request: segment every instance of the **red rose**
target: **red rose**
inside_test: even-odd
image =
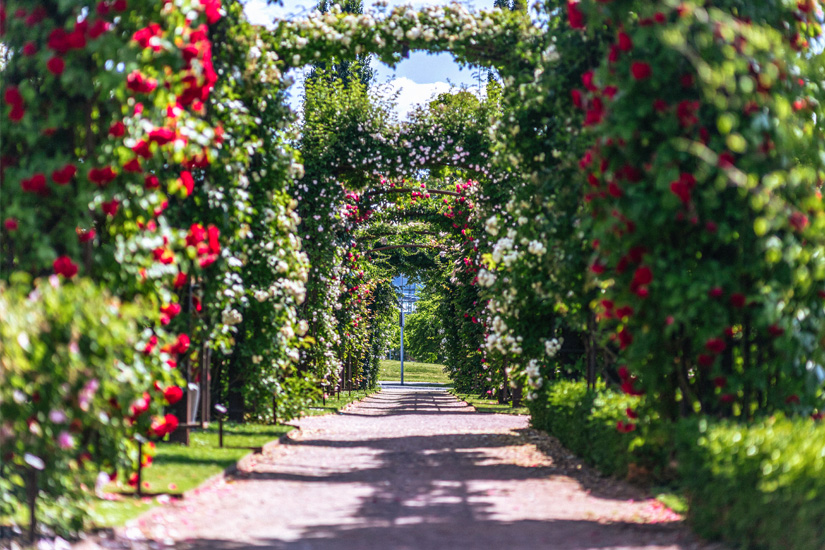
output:
[[[221,248],[219,240],[220,232],[216,226],[210,225],[207,231],[208,235],[209,247],[210,252],[216,254],[220,252]]]
[[[109,134],[113,137],[121,137],[125,134],[126,128],[124,123],[120,121],[117,121],[111,125],[109,129]]]
[[[722,288],[717,286],[710,289],[708,292],[709,297],[714,298],[718,298],[722,296],[723,294],[723,290]]]
[[[633,409],[628,407],[627,409],[626,407],[626,415],[631,419],[637,419],[638,415]]]
[[[96,235],[95,229],[91,229],[85,230],[80,228],[76,228],[76,233],[78,237],[79,242],[84,243],[92,241]]]
[[[630,376],[629,370],[624,365],[620,367],[619,368],[617,372],[621,380],[627,380]]]
[[[153,156],[148,142],[144,140],[140,140],[137,144],[132,147],[132,151],[137,155],[144,158],[149,159]]]
[[[6,90],[4,94],[4,101],[10,106],[14,108],[15,106],[23,104],[23,98],[17,86],[9,86]]]
[[[198,262],[201,268],[205,268],[213,264],[217,260],[218,256],[217,254],[210,254],[199,259]]]
[[[192,176],[189,171],[181,171],[180,181],[181,185],[186,189],[186,196],[190,196],[194,189],[194,181]]]
[[[172,414],[168,414],[165,416],[166,432],[167,434],[172,432],[176,430],[179,426],[179,422],[176,416]]]
[[[653,277],[652,270],[647,266],[640,266],[634,273],[633,281],[632,282],[632,286],[637,286],[646,285],[653,281]]]
[[[621,319],[622,318],[632,316],[634,312],[633,308],[629,306],[622,306],[624,307],[617,308],[615,313],[616,313],[617,318]]]
[[[124,12],[128,8],[128,4],[127,0],[115,0],[115,1],[112,5],[113,9],[116,11],[120,12]]]
[[[772,336],[777,337],[781,336],[785,332],[784,329],[775,324],[773,324],[768,327],[768,331]]]
[[[102,20],[98,20],[93,23],[89,29],[88,34],[91,39],[95,40],[101,36],[110,29],[110,23]]]
[[[124,172],[137,173],[142,172],[142,167],[138,158],[134,158],[129,161],[123,165]]]
[[[186,239],[186,244],[189,246],[197,246],[201,242],[207,237],[207,233],[201,224],[192,224],[188,232]]]
[[[215,24],[221,17],[220,9],[221,5],[220,0],[200,0],[200,4],[204,7],[204,11],[207,18],[207,22],[211,25]]]
[[[114,217],[117,213],[120,202],[115,199],[110,200],[112,201],[104,202],[101,205],[102,210],[107,216]]]
[[[166,388],[163,392],[164,397],[170,405],[173,405],[179,401],[183,397],[183,392],[181,388],[177,386],[171,386]]]
[[[713,379],[713,383],[716,388],[722,388],[726,386],[727,384],[727,379],[723,376],[718,376]]]
[[[677,104],[676,113],[678,119],[681,126],[688,128],[693,126],[699,122],[698,118],[696,115],[700,107],[699,101],[694,101],[684,100]]]
[[[739,293],[733,293],[730,298],[730,302],[733,307],[740,308],[744,307],[746,302],[746,298],[743,294]]]
[[[107,166],[99,169],[97,168],[93,168],[88,171],[88,179],[100,187],[104,187],[113,181],[118,176],[111,166]]]
[[[709,367],[713,365],[716,360],[714,356],[705,354],[699,354],[697,360],[699,365],[703,367]]]
[[[158,177],[154,175],[147,175],[144,180],[144,185],[146,189],[154,189],[159,187],[160,183]]]
[[[78,268],[69,257],[64,255],[57,258],[53,263],[53,269],[56,274],[61,275],[68,279],[73,277],[78,273]]]
[[[68,164],[59,170],[53,171],[51,175],[52,179],[56,184],[60,185],[64,185],[68,184],[77,173],[77,168],[72,164]]]
[[[183,287],[187,282],[188,278],[187,278],[186,274],[182,273],[178,273],[173,284],[174,288],[179,289]]]
[[[179,354],[183,354],[187,352],[190,346],[190,338],[185,334],[180,334],[175,343],[171,349],[173,353]]]
[[[36,54],[37,52],[37,47],[35,43],[30,41],[25,44],[22,51],[25,56],[32,56]]]
[[[572,29],[585,29],[585,19],[583,13],[579,9],[578,0],[568,0],[567,5],[569,24]]]
[[[633,49],[633,44],[632,40],[629,35],[624,32],[619,32],[617,41],[619,49],[626,52]]]
[[[648,78],[652,76],[652,70],[650,65],[646,62],[634,61],[631,65],[631,74],[635,80],[643,80]]]
[[[7,231],[12,232],[18,230],[19,226],[18,222],[15,218],[11,218],[11,217],[4,220],[4,226]]]
[[[149,134],[149,141],[158,143],[159,145],[163,145],[167,144],[171,142],[176,138],[176,134],[173,130],[166,128],[157,128],[152,130]]]
[[[789,223],[795,230],[800,232],[803,231],[808,224],[808,217],[803,213],[798,211],[794,211],[789,218]]]
[[[66,43],[69,49],[82,49],[86,47],[86,39],[85,34],[88,24],[85,19],[82,23],[77,23],[74,31],[66,35]]]
[[[620,349],[624,349],[628,347],[633,342],[633,338],[632,334],[628,331],[626,327],[625,327],[620,330],[618,334],[618,338],[620,343]]]
[[[23,191],[37,194],[42,196],[47,195],[49,191],[47,185],[47,181],[45,175],[41,173],[37,173],[30,178],[21,181],[21,187]]]
[[[573,89],[571,92],[571,96],[574,106],[580,109],[583,107],[582,94],[581,90],[577,89]]]
[[[594,73],[591,69],[591,71],[584,72],[582,76],[582,80],[583,84],[588,91],[593,92],[599,91],[597,87],[593,82],[594,78]]]
[[[720,354],[726,349],[726,345],[723,339],[717,338],[709,338],[705,344],[705,348],[710,352],[716,354]]]
[[[127,76],[127,88],[136,93],[142,93],[146,94],[152,92],[157,86],[157,81],[154,79],[144,77],[137,69]]]

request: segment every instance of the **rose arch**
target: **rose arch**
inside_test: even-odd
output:
[[[395,298],[388,280],[401,269],[419,269],[438,281],[450,373],[462,389],[528,399],[535,415],[546,414],[552,383],[584,377],[588,389],[621,391],[618,433],[642,433],[632,445],[638,461],[661,457],[647,447],[669,440],[672,424],[692,415],[749,421],[772,412],[820,418],[825,282],[825,216],[819,188],[823,179],[822,63],[808,51],[808,40],[821,34],[814,3],[712,2],[547,0],[535,16],[509,9],[472,13],[457,5],[362,14],[333,10],[298,21],[279,21],[271,31],[248,24],[238,2],[213,0],[3,0],[0,4],[0,39],[4,45],[0,121],[0,282],[0,514],[22,503],[31,469],[38,469],[48,505],[58,508],[84,500],[75,476],[91,487],[98,470],[133,479],[155,440],[185,436],[220,400],[234,419],[289,418],[312,404],[326,387],[373,384]],[[462,93],[442,96],[401,125],[359,83],[345,85],[321,74],[307,93],[308,106],[299,129],[285,101],[291,68],[372,56],[392,65],[414,50],[451,53],[458,62],[494,69],[484,100]],[[80,529],[83,514],[68,513],[60,529]]]

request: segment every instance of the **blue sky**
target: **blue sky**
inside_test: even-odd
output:
[[[455,86],[465,85],[472,88],[478,85],[473,72],[468,68],[461,69],[449,54],[430,55],[422,52],[413,52],[408,59],[404,60],[394,69],[373,60],[372,65],[377,71],[377,83],[386,85],[390,92],[398,91],[399,95],[397,100],[399,117],[403,119],[415,104],[425,102],[434,95],[449,90],[451,84]],[[270,25],[273,20],[299,18],[311,12],[316,4],[316,0],[286,0],[283,6],[272,5],[268,7],[266,0],[245,0],[245,12],[253,24]],[[389,0],[389,6],[410,4],[416,7],[445,3],[428,0],[405,1]],[[493,0],[470,0],[462,3],[472,9],[492,9]],[[299,93],[293,95],[292,107],[298,108]],[[373,2],[365,0],[365,7],[368,11]]]

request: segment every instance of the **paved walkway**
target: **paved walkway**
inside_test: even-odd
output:
[[[705,548],[682,525],[626,484],[603,478],[580,463],[551,438],[529,429],[527,417],[481,414],[439,389],[392,386],[337,415],[301,419],[299,432],[251,462],[232,480],[211,485],[185,501],[151,511],[125,532],[129,538],[147,537],[183,549],[226,550],[274,549],[279,550],[471,550],[502,549],[602,550],[607,549],[684,550]]]

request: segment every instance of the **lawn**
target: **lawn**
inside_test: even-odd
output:
[[[281,424],[277,425],[224,423],[224,448],[218,447],[218,425],[216,421],[205,430],[192,430],[189,447],[178,444],[163,443],[157,444],[157,451],[152,466],[143,471],[143,492],[151,494],[165,494],[171,497],[161,496],[161,502],[167,498],[179,498],[182,493],[196,487],[211,477],[221,473],[250,452],[259,450],[267,443],[275,440],[293,430],[294,426]],[[156,497],[135,498],[129,494],[135,491],[129,487],[117,487],[113,484],[106,489],[112,492],[108,495],[119,500],[100,500],[94,505],[93,520],[96,526],[105,527],[121,525],[159,503]],[[336,412],[349,403],[359,400],[374,392],[359,390],[351,393],[342,392],[340,399],[328,398],[325,405],[319,404],[308,411],[308,415],[322,415]]]
[[[454,390],[450,390],[451,394],[473,406],[477,412],[483,413],[516,414],[526,415],[530,413],[525,406],[514,408],[509,404],[499,404],[496,399],[489,399],[480,397],[476,394],[460,394]]]
[[[404,366],[404,382],[419,382],[445,384],[450,384],[451,382],[446,372],[444,372],[444,365],[405,361]],[[382,360],[380,363],[379,380],[384,381],[400,381],[400,361],[390,360]]]

